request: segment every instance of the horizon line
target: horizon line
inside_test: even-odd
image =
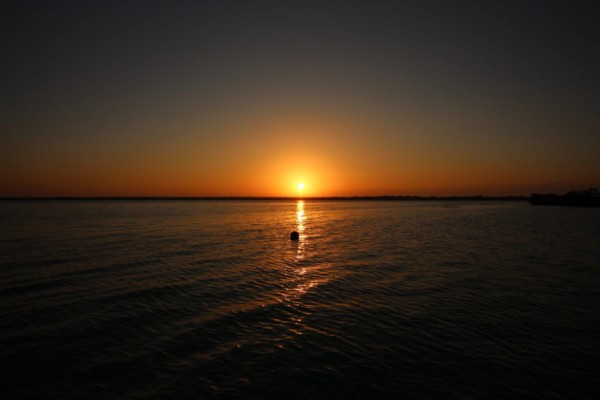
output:
[[[487,195],[453,195],[449,196],[431,195],[424,196],[420,195],[355,195],[353,196],[10,196],[0,197],[0,200],[10,201],[19,200],[144,200],[148,201],[155,200],[179,200],[183,201],[188,200],[201,201],[220,200],[278,200],[287,201],[310,200],[384,200],[392,201],[396,200],[400,201],[421,200],[528,200],[531,196],[517,195],[501,195],[497,196]]]

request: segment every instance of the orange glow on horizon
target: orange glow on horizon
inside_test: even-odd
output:
[[[406,120],[394,127],[394,134],[386,134],[390,128],[361,116],[338,113],[323,114],[308,112],[275,115],[271,112],[245,115],[238,120],[212,125],[194,122],[183,128],[180,141],[169,141],[159,137],[149,139],[145,142],[124,142],[118,151],[100,145],[87,148],[74,144],[48,148],[34,142],[30,146],[27,154],[5,160],[6,169],[13,166],[14,173],[7,174],[2,182],[3,196],[211,196],[303,197],[406,195],[486,195],[529,194],[534,191],[564,191],[592,185],[599,179],[575,164],[553,172],[539,158],[529,157],[526,162],[533,164],[523,167],[517,158],[498,166],[493,155],[474,152],[464,155],[471,143],[447,141],[438,144],[418,135],[426,129]],[[17,168],[20,159],[34,160],[21,169]],[[207,140],[200,134],[207,131],[216,133]]]

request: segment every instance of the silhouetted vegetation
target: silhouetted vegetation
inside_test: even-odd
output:
[[[531,204],[536,205],[555,205],[568,206],[591,207],[596,207],[600,206],[600,191],[596,188],[590,188],[586,190],[574,191],[570,191],[564,195],[560,195],[552,193],[544,194],[532,193],[530,200]]]

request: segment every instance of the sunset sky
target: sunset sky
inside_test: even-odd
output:
[[[528,194],[534,191],[564,191],[600,185],[600,17],[598,1],[219,1],[28,1],[2,2],[0,196],[284,196]]]

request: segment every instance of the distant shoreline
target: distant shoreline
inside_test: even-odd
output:
[[[276,196],[272,197],[258,196],[216,196],[212,197],[184,196],[83,196],[79,197],[75,196],[35,197],[0,197],[0,201],[112,201],[296,201],[300,200],[313,201],[522,201],[527,202],[531,198],[528,196],[484,196],[480,195],[466,196],[397,196],[386,195],[382,196],[343,196],[321,197],[292,197]]]

